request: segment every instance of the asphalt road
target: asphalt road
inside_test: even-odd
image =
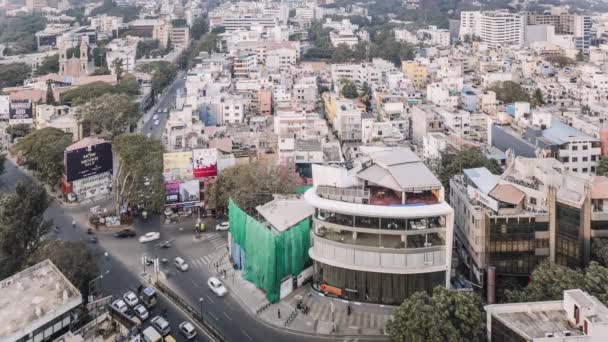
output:
[[[151,107],[143,116],[138,126],[138,131],[146,134],[150,133],[154,137],[161,139],[162,137],[164,128],[169,114],[161,112],[165,109],[169,110],[175,107],[175,97],[178,91],[179,90],[184,88],[185,82],[184,76],[186,72],[180,71],[171,85],[167,87],[154,106]],[[154,114],[158,115],[159,124],[155,126],[153,118]]]

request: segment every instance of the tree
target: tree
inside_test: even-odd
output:
[[[47,240],[29,257],[29,265],[33,265],[47,259],[51,260],[60,271],[66,276],[69,281],[77,287],[85,300],[89,295],[89,283],[98,275],[98,268],[94,258],[84,242],[80,241]]]
[[[593,238],[591,246],[591,254],[593,259],[597,261],[606,268],[608,265],[608,239],[604,238]],[[603,165],[606,167],[606,164]]]
[[[585,56],[582,49],[580,49],[577,54],[576,57],[576,61],[579,62],[584,62],[585,58]]]
[[[140,59],[144,57],[148,58],[152,52],[153,51],[159,49],[159,40],[155,39],[147,39],[145,40],[141,40],[137,43],[136,52],[136,59]]]
[[[575,60],[572,59],[568,57],[562,55],[559,55],[555,56],[549,56],[545,58],[548,62],[558,66],[562,68],[566,66],[572,65],[576,63]]]
[[[47,22],[45,17],[39,14],[20,14],[8,17],[4,13],[0,13],[0,43],[9,46],[4,52],[8,55],[13,55],[28,54],[36,51],[37,45],[35,33],[45,28]]]
[[[347,79],[342,79],[341,81],[340,79],[341,87],[341,95],[346,98],[353,99],[357,98],[359,96],[356,85],[351,80]]]
[[[29,256],[35,252],[41,243],[43,236],[48,232],[52,222],[44,220],[43,214],[51,202],[44,188],[31,181],[17,183],[15,194],[3,195],[0,199],[0,277],[4,278],[13,274],[22,268]]]
[[[343,43],[337,46],[333,51],[331,58],[331,63],[344,63],[354,59],[354,55],[353,50],[351,50],[349,46]]]
[[[96,76],[103,75],[110,75],[111,73],[111,71],[106,67],[98,67],[100,68],[96,68],[93,72],[92,75]]]
[[[31,72],[31,67],[27,64],[19,62],[17,63],[13,63],[0,65],[0,88],[9,87],[19,86],[23,85],[24,81],[28,78]]]
[[[109,139],[112,139],[118,135],[125,133],[131,126],[136,124],[141,115],[138,104],[133,101],[131,97],[125,94],[105,94],[88,102],[84,105],[80,106],[77,113],[80,119],[91,126],[92,131]]]
[[[6,128],[6,133],[10,135],[11,136],[11,140],[13,140],[17,137],[23,137],[29,134],[32,130],[32,126],[28,124],[15,124],[17,125],[12,125]]]
[[[151,86],[154,94],[158,94],[162,92],[173,80],[177,75],[177,68],[173,64],[163,61],[154,63],[152,67],[153,69],[153,73],[151,82]]]
[[[362,89],[360,97],[361,101],[365,104],[367,113],[372,111],[372,106],[371,102],[372,98],[372,91],[368,83],[366,82],[362,85]]]
[[[64,132],[56,128],[48,127],[31,132],[11,147],[11,153],[17,156],[18,160],[22,161],[24,166],[28,169],[34,172],[34,176],[42,182],[52,187],[58,185],[63,171],[63,161],[64,151],[68,146],[72,144],[72,134]]]
[[[140,95],[140,86],[139,82],[135,76],[131,74],[125,74],[125,75],[113,91],[113,93],[118,94],[125,94],[131,96],[136,96]]]
[[[208,32],[209,28],[209,26],[207,18],[203,16],[202,16],[195,19],[190,30],[191,35],[194,40],[199,40],[202,36]]]
[[[112,93],[113,91],[113,87],[111,84],[101,81],[97,81],[87,84],[83,85],[73,89],[71,89],[61,94],[60,98],[62,104],[68,104],[74,107],[82,105],[88,102],[93,99],[97,98],[105,94]]]
[[[112,61],[111,65],[117,77],[117,80],[120,81],[124,72],[124,66],[123,68],[124,62],[125,61],[121,58],[117,58]]]
[[[531,98],[530,103],[531,101],[531,106],[534,108],[541,106],[545,104],[545,101],[542,92],[539,88],[536,88]]]
[[[239,207],[248,210],[257,206],[265,203],[272,199],[272,194],[286,194],[295,193],[296,182],[297,176],[293,173],[284,168],[278,166],[260,162],[259,161],[250,164],[238,165],[224,170],[218,177],[216,182],[212,184],[208,191],[206,199],[210,207],[222,211],[227,208],[229,198],[233,199]]]
[[[596,175],[601,176],[608,176],[608,156],[602,156],[598,162],[596,168]]]
[[[5,171],[5,164],[4,166],[6,159],[6,154],[0,154],[0,175],[2,175]]]
[[[57,73],[59,70],[59,55],[58,54],[45,57],[42,62],[36,69],[35,74],[36,76],[40,76],[45,75],[51,73]]]
[[[484,341],[484,328],[485,316],[481,307],[481,301],[477,295],[448,289],[438,286],[433,291],[432,297],[423,291],[417,292],[404,301],[394,313],[394,317],[387,324],[386,329],[392,341],[399,342],[421,341],[428,342],[439,342],[480,341]]]
[[[551,300],[557,300],[563,298],[563,291],[575,288],[582,288],[584,277],[581,271],[558,265],[546,260],[538,266],[531,274],[531,281],[529,285],[522,290],[509,291],[505,291],[507,301],[512,302],[544,301]]]
[[[53,91],[52,84],[51,80],[48,80],[47,83],[46,102],[47,105],[53,105],[55,102]]]
[[[486,158],[478,148],[474,147],[469,147],[455,153],[450,153],[446,152],[442,153],[438,171],[437,173],[446,190],[449,189],[449,181],[454,175],[459,174],[465,169],[481,167],[486,167],[492,174],[502,174],[502,169],[496,160]]]
[[[530,97],[527,91],[518,83],[511,81],[506,81],[502,82],[496,82],[486,90],[495,91],[497,99],[505,103],[511,103],[521,101],[528,102],[530,101]]]
[[[141,205],[148,210],[160,211],[164,204],[163,154],[164,150],[162,143],[158,140],[139,134],[124,134],[117,137],[113,142],[113,149],[116,154],[118,164],[115,176],[113,189],[116,195],[115,202],[117,206],[124,205],[130,206]]]

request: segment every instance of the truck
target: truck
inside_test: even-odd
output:
[[[163,337],[157,331],[154,327],[150,326],[149,325],[142,333],[143,340],[146,342],[161,342],[163,341]]]

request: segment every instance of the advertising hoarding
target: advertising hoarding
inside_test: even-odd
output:
[[[165,202],[168,204],[173,203],[175,203],[179,201],[179,194],[180,182],[178,181],[168,181],[164,183],[165,188],[165,192],[166,198]]]
[[[187,180],[192,179],[192,152],[188,151],[189,152],[177,152],[165,153],[163,156],[163,164],[165,181],[180,180]]]
[[[77,180],[72,183],[72,191],[76,194],[78,201],[81,201],[88,198],[95,197],[100,195],[104,195],[109,193],[111,188],[112,182],[111,172],[108,171],[103,173],[95,175],[85,178]]]
[[[214,149],[201,149],[192,151],[193,157],[193,169],[195,178],[201,178],[212,177],[217,176],[217,149],[213,148]]]
[[[179,184],[179,202],[198,202],[200,198],[200,185],[198,180],[193,180],[185,182]]]
[[[64,156],[66,181],[70,182],[81,179],[100,174],[105,172],[112,171],[113,161],[111,143],[105,142],[73,150],[66,150]]]
[[[9,124],[33,124],[33,105],[30,99],[25,99],[23,100],[14,100],[10,101],[9,118]]]

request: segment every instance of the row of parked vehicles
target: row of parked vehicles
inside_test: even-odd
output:
[[[156,291],[152,288],[149,287],[141,289],[139,298],[133,291],[129,291],[123,294],[122,298],[112,302],[111,306],[116,310],[129,317],[140,326],[150,318],[152,309],[156,306],[157,300],[157,296]],[[171,328],[170,324],[166,318],[166,309],[162,315],[156,315],[150,319],[150,325],[142,331],[142,337],[145,342],[174,342],[175,340],[171,335]],[[193,339],[198,334],[192,323],[185,321],[179,324],[179,333],[189,340]]]

